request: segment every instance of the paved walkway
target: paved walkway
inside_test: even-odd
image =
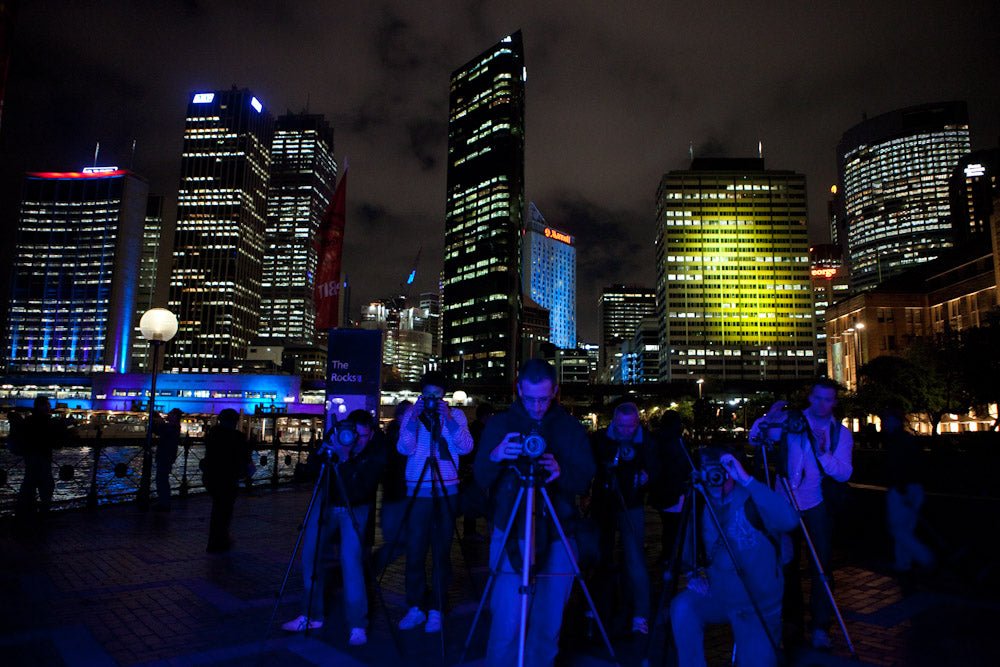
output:
[[[178,503],[171,514],[140,513],[131,507],[107,507],[94,512],[56,512],[34,536],[13,535],[9,523],[0,528],[0,664],[5,665],[361,665],[450,665],[458,663],[485,576],[485,547],[479,544],[468,549],[466,565],[456,549],[450,611],[444,635],[427,635],[420,630],[390,633],[389,626],[403,614],[402,558],[388,570],[372,610],[369,645],[350,649],[336,593],[325,627],[310,638],[287,636],[276,626],[297,614],[302,587],[297,563],[272,628],[268,628],[272,607],[295,540],[297,525],[308,500],[308,487],[259,492],[238,501],[233,531],[238,541],[229,555],[207,555],[204,551],[209,500],[201,495]],[[963,665],[996,664],[989,644],[1000,626],[1000,602],[949,582],[904,596],[892,578],[853,564],[837,570],[838,596],[863,665]],[[562,661],[570,665],[610,664],[600,642],[588,638],[578,599],[567,614]],[[708,634],[710,664],[727,665],[731,644],[724,629]],[[799,655],[796,664],[847,664],[843,639],[837,637],[832,653]],[[615,633],[614,642],[622,664],[639,664],[644,649],[623,633]],[[470,665],[482,659],[486,632],[480,631],[468,654]],[[649,517],[650,543],[657,541],[658,521]]]

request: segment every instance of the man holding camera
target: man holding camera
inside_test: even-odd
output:
[[[824,497],[838,490],[837,484],[846,483],[853,472],[852,461],[853,438],[850,431],[833,417],[838,395],[838,384],[827,378],[820,378],[812,384],[808,398],[809,406],[801,413],[786,410],[783,402],[776,403],[765,416],[755,422],[750,433],[751,442],[782,443],[785,459],[778,462],[779,469],[786,477],[795,502],[832,589],[833,579],[830,566],[833,528],[833,498]],[[800,564],[802,535],[797,531],[792,538],[791,561],[785,565],[785,613],[787,643],[793,645],[800,642],[804,621],[804,605],[800,577]],[[832,608],[815,563],[810,560],[810,640],[814,648],[825,649],[831,646],[828,630],[832,617]]]
[[[721,526],[722,535],[706,507],[698,519],[708,567],[691,572],[686,589],[675,597],[670,606],[670,618],[680,666],[705,665],[704,644],[704,626],[709,623],[730,623],[736,644],[736,665],[741,666],[763,666],[777,664],[776,649],[780,642],[783,576],[781,568],[779,540],[782,533],[792,530],[797,523],[796,515],[785,497],[753,478],[733,455],[720,448],[711,447],[701,450],[698,478]],[[689,557],[696,536],[688,535],[684,554]],[[727,540],[735,555],[735,563],[726,546]]]
[[[645,496],[651,480],[651,474],[659,471],[656,446],[650,433],[641,425],[639,410],[635,403],[625,402],[615,408],[610,426],[592,437],[593,454],[598,466],[590,501],[591,513],[600,528],[600,565],[598,577],[610,584],[609,571],[613,563],[616,533],[621,533],[624,559],[624,572],[632,602],[632,632],[647,635],[649,631],[648,620],[650,608],[650,583],[644,551],[645,527]]]
[[[486,658],[486,665],[497,667],[517,664],[519,649],[519,622],[527,623],[525,664],[540,667],[553,664],[557,651],[563,613],[573,583],[573,570],[570,559],[553,524],[555,518],[570,535],[573,520],[577,518],[576,497],[585,493],[594,474],[594,462],[583,426],[555,401],[558,387],[554,368],[544,360],[532,359],[521,365],[517,384],[518,400],[506,411],[493,417],[485,427],[475,463],[475,480],[484,488],[490,490],[493,507],[490,561],[496,576],[491,598],[492,619]],[[525,554],[523,502],[507,541],[503,544],[503,531],[509,521],[524,475],[533,470],[548,490],[557,516],[550,518],[542,497],[537,497],[533,553]],[[530,558],[537,575],[528,617],[521,620],[519,591],[524,558]]]
[[[386,464],[386,447],[372,415],[364,410],[354,410],[343,421],[337,424],[330,440],[323,443],[310,462],[324,461],[337,468],[329,472],[326,485],[321,489],[318,503],[309,514],[302,547],[303,593],[303,614],[283,625],[283,629],[290,632],[300,632],[323,627],[325,568],[323,564],[334,543],[334,538],[339,536],[344,598],[344,611],[350,630],[349,644],[353,646],[367,643],[367,596],[363,563],[363,536],[374,506],[376,489]]]
[[[421,379],[421,395],[402,419],[397,450],[408,458],[405,473],[410,508],[407,530],[405,584],[408,612],[399,623],[399,629],[408,630],[425,623],[425,633],[439,632],[450,570],[450,553],[459,485],[458,464],[459,457],[472,451],[473,441],[464,414],[459,410],[450,408],[444,399],[447,383],[444,374],[438,371],[428,371]],[[432,551],[432,602],[426,615],[423,610],[426,581],[425,562],[428,548]]]

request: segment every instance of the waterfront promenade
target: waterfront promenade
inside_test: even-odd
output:
[[[336,590],[325,627],[311,637],[287,636],[276,626],[298,614],[302,587],[297,564],[272,628],[268,624],[275,595],[295,540],[298,521],[309,499],[309,485],[292,485],[275,490],[259,488],[238,500],[233,530],[237,542],[229,555],[207,555],[204,551],[210,500],[204,496],[191,496],[177,503],[171,514],[143,513],[128,505],[52,513],[46,525],[26,534],[16,534],[9,520],[0,525],[0,665],[29,665],[434,665],[457,664],[485,577],[485,547],[479,544],[468,545],[466,562],[455,545],[451,607],[442,637],[416,631],[391,633],[388,626],[404,613],[401,559],[387,571],[380,596],[374,592],[368,646],[350,649]],[[838,596],[863,665],[995,665],[992,643],[1000,623],[1000,604],[995,595],[996,572],[975,538],[961,542],[938,575],[904,593],[880,564],[880,490],[860,489],[851,519],[855,527],[845,545],[854,555],[838,559]],[[936,533],[942,544],[952,543],[980,522],[995,524],[995,500],[930,499],[931,520],[950,529]],[[562,665],[611,665],[599,641],[587,637],[579,599],[574,598],[564,633]],[[620,664],[639,664],[644,648],[611,623]],[[797,655],[796,664],[849,664],[843,639],[835,636],[832,654],[808,653]],[[709,632],[710,664],[727,665],[731,644],[726,630]],[[659,521],[651,514],[648,518],[650,560],[656,556]],[[484,653],[485,626],[469,652],[468,664],[478,664]],[[945,523],[955,507],[964,507],[955,524]]]

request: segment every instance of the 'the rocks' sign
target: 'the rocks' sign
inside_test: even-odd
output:
[[[326,380],[327,394],[332,395],[344,394],[378,396],[380,388],[382,333],[377,330],[347,329],[334,329],[329,332]]]

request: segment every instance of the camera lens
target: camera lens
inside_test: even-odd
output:
[[[524,437],[522,447],[523,454],[531,458],[537,458],[543,454],[546,448],[546,443],[543,437],[535,433],[534,433]]]

